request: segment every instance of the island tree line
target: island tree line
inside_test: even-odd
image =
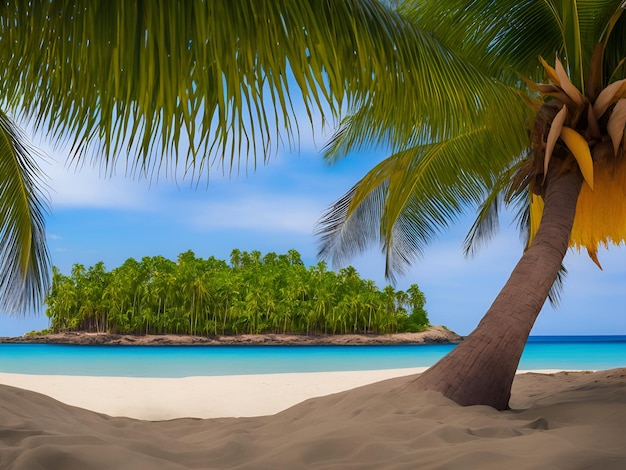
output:
[[[144,257],[140,261],[130,258],[117,268],[107,271],[102,261],[88,268],[76,263],[68,276],[54,266],[52,285],[46,298],[46,302],[51,332],[76,331],[105,332],[123,334],[170,334],[213,335],[277,333],[289,334],[328,334],[418,332],[429,326],[425,305],[425,296],[414,283],[404,292],[389,285],[380,290],[372,280],[363,280],[352,265],[334,272],[323,261],[306,268],[298,251],[289,250],[287,254],[248,252],[236,249],[231,252],[230,263],[211,257],[202,260],[191,251],[181,253],[174,262],[162,256]]]

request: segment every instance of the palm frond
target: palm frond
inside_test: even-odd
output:
[[[600,84],[600,89],[607,85],[617,62],[612,56],[611,58],[612,53],[607,55],[607,43],[614,39],[615,33],[624,28],[620,19],[624,11],[624,5],[623,1],[586,0],[577,2],[578,17],[580,28],[581,42],[583,46],[587,46],[583,56],[583,64],[584,70],[591,70],[594,74],[596,65],[591,63],[593,50],[588,50],[592,48],[597,44],[602,43],[605,50],[604,57],[604,66],[612,71],[603,70],[601,66],[598,71],[602,73],[604,79]],[[622,41],[618,43],[622,46],[624,42]],[[620,53],[624,52],[620,46]]]
[[[605,41],[605,48],[603,65],[602,69],[604,76],[604,83],[601,85],[605,86],[612,81],[624,78],[626,77],[626,57],[623,46],[626,42],[626,17],[621,6],[617,6],[614,12],[614,17],[615,23],[610,31],[610,35],[603,38]],[[603,26],[611,27],[610,23]]]
[[[575,2],[545,1],[502,1],[494,2],[487,0],[468,2],[460,0],[452,0],[444,2],[405,2],[399,11],[426,30],[431,30],[440,42],[491,76],[510,84],[518,83],[520,76],[538,81],[543,77],[543,71],[536,60],[539,54],[551,60],[556,52],[568,58],[569,67],[579,76],[575,81],[579,86],[582,82],[581,72],[588,69],[593,49],[600,40],[611,17],[622,8],[623,1],[617,0],[579,0]],[[621,45],[625,43],[616,38],[610,38],[611,42]],[[611,57],[610,61],[614,68],[618,61]]]
[[[329,2],[310,0],[192,0],[137,2],[118,0],[75,2],[36,0],[29,2],[4,2],[0,7],[0,36],[5,47],[0,48],[0,101],[8,110],[20,114],[57,139],[70,139],[77,163],[90,157],[105,169],[111,169],[116,160],[127,155],[127,172],[140,175],[174,174],[181,164],[194,176],[216,165],[233,172],[269,158],[283,139],[288,145],[297,141],[300,110],[293,104],[301,98],[306,116],[322,115],[322,119],[337,118],[345,107],[355,110],[375,100],[379,110],[386,110],[382,120],[395,129],[405,128],[412,117],[434,109],[450,117],[445,126],[460,126],[476,117],[478,103],[495,99],[494,85],[442,47],[431,35],[376,0],[340,0]]]
[[[522,220],[519,224],[522,239],[526,244],[527,230],[527,215],[524,211],[528,209],[527,205],[528,183],[527,170],[528,158],[520,158],[513,161],[511,165],[499,174],[495,175],[492,181],[486,184],[487,191],[478,207],[476,218],[463,243],[463,248],[465,256],[474,256],[480,247],[488,242],[497,232],[499,228],[499,215],[502,205],[506,208],[510,206],[521,208],[523,212],[519,212],[515,220]]]
[[[49,275],[50,263],[45,240],[45,216],[47,204],[39,188],[42,184],[40,171],[32,156],[36,153],[26,142],[21,132],[5,114],[0,111],[0,311],[12,313],[25,313],[39,308],[49,283]]]
[[[375,188],[355,207],[351,210],[354,198],[359,188],[359,184],[355,185],[344,195],[327,209],[321,217],[316,226],[316,234],[319,238],[319,247],[318,257],[325,260],[332,260],[333,268],[338,268],[342,266],[355,256],[362,253],[380,240],[380,230],[379,226],[381,214],[384,209],[384,199],[387,189],[384,179],[379,186]]]
[[[400,153],[407,149],[426,144],[447,142],[448,146],[460,137],[459,142],[464,142],[462,150],[468,154],[475,153],[466,138],[473,133],[481,134],[487,129],[498,136],[497,141],[492,149],[480,147],[480,151],[485,151],[493,166],[500,168],[509,164],[513,155],[517,156],[527,144],[528,136],[528,124],[532,118],[534,110],[529,101],[522,99],[521,95],[512,88],[502,86],[494,88],[495,92],[490,102],[477,102],[475,117],[459,125],[438,110],[432,110],[427,114],[414,114],[402,127],[394,125],[388,117],[392,113],[378,106],[375,100],[345,117],[337,127],[323,149],[323,157],[327,163],[332,164],[350,154],[366,149],[394,153]],[[411,100],[411,95],[407,94],[407,99]]]
[[[544,74],[537,61],[538,55],[551,56],[560,49],[562,42],[559,25],[546,2],[530,1],[498,1],[480,0],[469,2],[461,0],[451,0],[443,2],[405,2],[400,12],[421,27],[432,32],[441,43],[474,65],[486,74],[510,85],[519,84],[520,76],[539,81]]]
[[[317,232],[321,242],[320,254],[324,259],[332,258],[334,262],[343,262],[347,257],[363,251],[377,241],[386,257],[386,275],[391,279],[406,270],[407,266],[417,259],[427,244],[443,231],[465,210],[480,203],[480,199],[497,173],[501,174],[513,158],[524,150],[524,140],[521,136],[514,147],[511,140],[494,138],[495,133],[490,128],[470,129],[442,142],[418,145],[392,155],[380,163],[341,199],[327,211],[318,224]],[[343,135],[337,135],[337,146],[341,147]],[[345,132],[356,121],[346,122]],[[358,229],[363,233],[351,233]]]
[[[499,228],[499,216],[502,199],[501,188],[496,188],[488,194],[478,207],[477,216],[470,229],[463,243],[463,249],[465,256],[471,256],[475,255],[481,245],[486,244],[495,235]]]

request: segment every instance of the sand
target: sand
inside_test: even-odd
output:
[[[46,376],[30,376],[44,386],[45,395],[8,385],[0,385],[0,468],[5,469],[308,469],[626,469],[626,368],[592,373],[570,372],[521,374],[516,377],[510,411],[498,412],[486,406],[461,407],[435,392],[417,392],[410,387],[415,375],[401,376],[361,386],[355,382],[359,376],[362,384],[381,379],[376,373],[284,374],[292,377],[265,376],[228,378],[148,379],[127,379],[97,378],[87,387],[85,378],[58,378],[55,387]],[[60,399],[90,393],[83,403],[133,402],[128,414],[143,406],[149,420],[158,415],[158,408],[169,401],[167,413],[237,413],[242,418],[182,418],[163,421],[150,421],[111,416],[64,404],[47,395],[55,393]],[[266,416],[252,416],[269,404],[279,404],[279,410],[302,398],[306,401]],[[1,374],[0,382],[26,387],[25,376]],[[241,406],[225,411],[228,402],[241,401]],[[331,394],[306,400],[307,395]],[[393,371],[400,376],[410,371]]]
[[[113,416],[122,416],[145,420],[164,420],[189,417],[201,418],[238,417],[249,417],[275,414],[310,398],[332,394],[386,379],[420,373],[426,368],[407,369],[312,373],[298,373],[172,378],[88,377],[82,376],[28,375],[0,373],[0,383],[38,392],[49,396],[64,403]]]

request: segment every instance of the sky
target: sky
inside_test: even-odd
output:
[[[315,264],[318,245],[314,233],[315,224],[326,208],[342,195],[385,155],[373,152],[350,155],[333,166],[326,166],[320,155],[324,137],[303,136],[298,150],[280,149],[268,164],[238,175],[224,176],[218,171],[212,172],[210,178],[196,187],[189,181],[160,179],[156,182],[124,177],[122,170],[112,177],[101,176],[97,169],[86,166],[78,170],[67,165],[67,148],[53,148],[50,142],[30,133],[31,141],[47,155],[39,162],[49,179],[50,212],[47,218],[47,235],[52,263],[68,275],[74,262],[89,266],[102,260],[110,271],[129,258],[160,255],[174,260],[180,252],[191,250],[199,257],[213,256],[227,261],[233,248],[250,251],[285,253],[290,249],[298,250],[306,264]],[[406,275],[399,278],[395,287],[403,290],[416,283],[426,296],[426,307],[432,324],[445,326],[462,335],[469,334],[489,307],[521,255],[523,247],[514,224],[505,217],[498,235],[472,258],[463,257],[462,243],[475,215],[471,211],[428,248],[423,256]],[[539,317],[531,335],[626,335],[626,246],[599,250],[599,258],[604,270],[600,271],[587,255],[570,250],[564,262],[569,272],[559,308],[554,309],[547,303]],[[20,317],[0,314],[0,336],[17,336],[47,327],[48,320],[43,311],[34,316]],[[374,280],[381,289],[386,285],[383,255],[375,248],[350,262],[363,278]]]

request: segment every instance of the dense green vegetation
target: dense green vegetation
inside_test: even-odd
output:
[[[328,269],[324,261],[307,268],[296,250],[289,250],[287,254],[248,252],[235,249],[230,256],[230,263],[212,257],[205,259],[199,258],[191,251],[180,254],[175,262],[161,256],[145,257],[140,261],[131,258],[119,267],[108,272],[102,261],[88,268],[76,263],[68,277],[54,267],[52,287],[46,299],[48,316],[51,320],[51,330],[55,332],[78,330],[130,334],[190,334],[195,335],[261,333],[331,334],[421,331],[429,324],[424,305],[426,296],[413,284],[406,292],[387,286],[380,291],[372,280],[361,279],[353,267],[343,268],[336,273]]]

